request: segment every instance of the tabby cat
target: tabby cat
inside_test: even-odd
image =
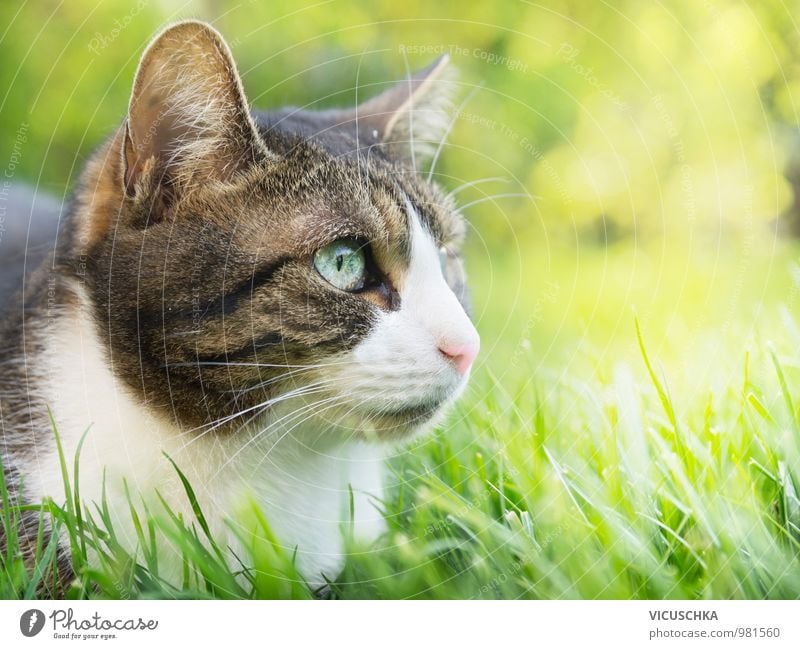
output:
[[[54,427],[58,432],[69,468],[80,444],[80,495],[89,504],[107,497],[114,519],[130,518],[122,484],[148,499],[158,490],[173,509],[192,519],[192,508],[168,455],[188,478],[214,534],[231,537],[240,509],[253,501],[263,509],[275,535],[312,586],[336,577],[344,564],[343,526],[367,541],[381,534],[384,463],[396,443],[433,426],[463,389],[479,348],[479,337],[465,310],[465,287],[459,252],[466,228],[453,200],[418,170],[447,131],[449,94],[443,59],[353,109],[309,111],[292,108],[251,114],[231,53],[221,36],[206,23],[187,21],[168,27],[145,49],[135,78],[127,119],[86,164],[50,258],[30,277],[16,305],[7,307],[0,351],[0,407],[3,467],[12,498],[22,502],[65,501]],[[23,522],[23,533],[35,534],[36,518]]]

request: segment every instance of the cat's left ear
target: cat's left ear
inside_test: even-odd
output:
[[[414,161],[418,164],[431,156],[445,136],[451,119],[452,98],[456,88],[454,81],[455,73],[449,66],[449,55],[444,55],[425,68],[416,72],[382,93],[370,99],[351,110],[339,112],[340,123],[357,124],[359,140],[362,145],[380,145],[393,157],[404,162]]]
[[[153,40],[143,55],[135,78],[124,135],[123,159],[125,192],[131,197],[139,191],[179,191],[213,181],[228,182],[241,172],[269,155],[254,125],[231,52],[220,34],[208,24],[197,21],[185,21],[168,27]]]

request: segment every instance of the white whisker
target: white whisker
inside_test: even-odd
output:
[[[314,364],[280,364],[258,363],[247,363],[220,361],[188,361],[190,362],[171,363],[166,365],[166,367],[184,367],[207,366],[255,367],[286,368],[323,368],[338,365],[344,365],[352,363],[352,361],[336,361],[328,363]]]
[[[414,125],[413,121],[415,105],[414,104],[414,92],[413,79],[411,73],[407,56],[404,47],[402,51],[406,74],[410,104],[408,113],[409,125],[410,150],[411,156],[412,168],[416,176],[417,170],[414,137]]]
[[[249,407],[242,410],[196,427],[184,430],[180,436],[182,437],[195,431],[205,429],[203,435],[239,417],[255,410],[268,408],[281,402],[301,395],[306,391],[313,390],[323,384],[323,382],[318,383],[312,383],[283,394],[277,396]]]
[[[470,202],[460,207],[459,209],[464,210],[470,207],[489,201],[493,201],[502,198],[525,197],[533,199],[540,197],[525,193],[504,193],[484,197]]]
[[[462,191],[468,188],[491,182],[503,182],[508,183],[513,182],[509,178],[501,176],[497,176],[495,177],[489,177],[478,180],[466,182],[448,193],[448,197],[454,197]]]
[[[227,459],[211,477],[212,479],[218,475],[226,466],[232,463],[234,459],[252,444],[265,435],[279,424],[287,419],[293,419],[323,404],[337,401],[343,399],[343,395],[335,395],[330,397],[307,404],[281,417],[260,430],[245,443],[241,445],[231,457]],[[265,456],[269,454],[275,447],[294,427],[287,430],[277,439],[266,453]],[[314,414],[307,416],[300,423],[304,422]]]
[[[431,163],[427,178],[428,181],[431,181],[435,168],[444,145],[453,127],[461,112],[468,103],[475,95],[479,89],[483,87],[483,81],[479,85],[472,89],[465,99],[463,100],[454,113],[444,133],[441,138]]]

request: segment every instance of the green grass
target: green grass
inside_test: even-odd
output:
[[[670,279],[654,296],[652,282],[631,289],[631,255],[647,254],[646,250],[581,251],[581,269],[566,252],[538,272],[495,265],[491,273],[473,274],[485,356],[458,410],[436,434],[416,442],[394,458],[385,508],[389,531],[377,546],[351,545],[347,567],[330,591],[341,598],[797,598],[800,590],[800,324],[795,316],[794,250],[789,247],[753,258],[743,271],[741,255],[734,249],[713,263],[690,253],[661,270]],[[148,509],[132,496],[131,515],[140,545],[133,557],[118,542],[107,510],[80,502],[75,479],[63,501],[34,509],[68,531],[77,577],[69,589],[69,597],[312,597],[292,568],[292,557],[271,540],[268,522],[253,508],[262,533],[245,541],[251,554],[234,561],[210,538],[200,509],[187,521],[164,508]],[[30,597],[39,592],[54,560],[53,547],[40,538],[35,565],[22,565],[14,535],[0,561],[0,597]],[[180,577],[165,577],[161,546],[176,548],[183,566]],[[520,293],[497,279],[516,274],[529,279]],[[12,531],[17,509],[2,509],[3,527]],[[691,281],[676,282],[686,269]]]

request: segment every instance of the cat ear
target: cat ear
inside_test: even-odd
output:
[[[422,70],[418,71],[381,94],[361,104],[352,110],[341,113],[341,122],[357,123],[361,144],[380,144],[393,156],[405,162],[425,160],[433,154],[447,131],[455,86],[452,71],[448,74],[449,55],[444,55]]]
[[[168,187],[170,192],[180,191],[193,183],[216,180],[224,182],[269,155],[253,123],[231,52],[220,34],[208,24],[196,21],[187,21],[170,26],[155,37],[142,56],[135,78],[124,135],[123,160],[125,192],[132,197],[140,189],[152,189],[157,185]]]

